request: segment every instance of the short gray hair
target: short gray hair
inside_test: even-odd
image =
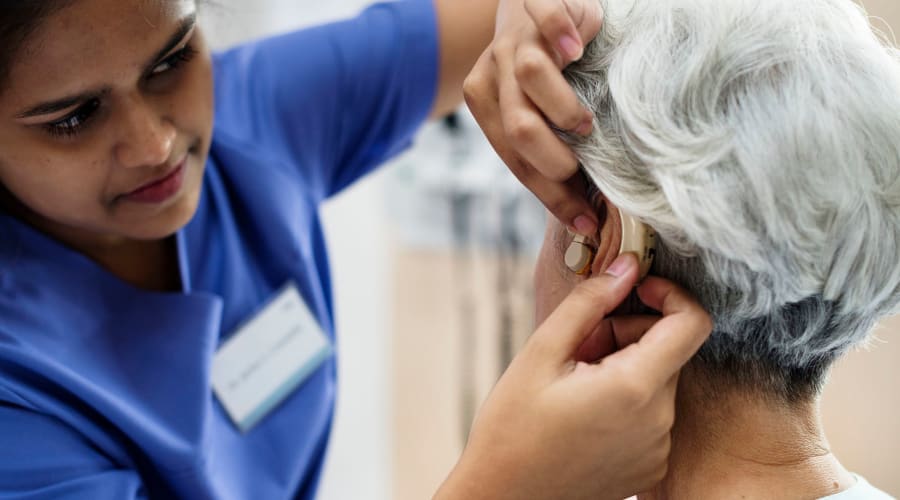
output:
[[[611,202],[657,229],[661,245],[653,273],[670,278],[691,290],[712,314],[717,327],[697,358],[708,370],[732,383],[795,400],[816,394],[833,359],[864,340],[877,320],[898,310],[900,288],[900,55],[873,31],[863,10],[849,0],[634,0],[601,0],[607,16],[600,35],[587,46],[584,57],[564,72],[582,100],[595,112],[594,132],[585,138],[562,134],[573,147],[584,169]]]

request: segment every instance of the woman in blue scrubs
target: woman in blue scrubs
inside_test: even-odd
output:
[[[317,205],[406,147],[421,122],[458,106],[464,77],[487,45],[539,49],[559,64],[499,80],[508,86],[531,81],[521,95],[568,95],[559,78],[560,58],[571,60],[600,24],[594,2],[542,0],[412,0],[373,6],[354,19],[257,42],[211,57],[196,22],[197,6],[193,0],[24,0],[0,6],[0,306],[0,498],[128,498],[247,499],[314,498],[331,425],[335,389],[331,289]],[[626,257],[617,274],[589,280],[540,329],[495,390],[474,427],[472,442],[438,494],[441,498],[603,497],[634,493],[664,474],[674,396],[673,384],[641,385],[645,372],[617,384],[626,370],[594,372],[573,355],[599,334],[612,335],[601,319],[632,289],[637,265]],[[674,290],[679,307],[656,307],[672,316],[666,328],[675,338],[668,358],[646,369],[647,376],[677,370],[705,337],[705,314]],[[293,362],[277,387],[240,387],[255,402],[241,412],[230,388],[254,383],[254,369]],[[284,296],[305,313],[267,324]],[[499,107],[497,113],[543,109],[526,99]],[[223,352],[237,338],[238,377]],[[584,111],[573,101],[561,101],[555,113],[575,115]],[[266,338],[285,321],[297,338]],[[500,75],[507,56],[490,48],[482,58],[496,59]],[[251,361],[239,359],[262,344],[264,352]],[[568,29],[568,41],[544,43]],[[290,346],[300,354],[275,359]]]

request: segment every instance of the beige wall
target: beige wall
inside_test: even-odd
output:
[[[851,353],[838,363],[831,375],[822,400],[822,417],[827,436],[836,455],[847,468],[863,476],[873,484],[900,498],[900,427],[897,422],[900,411],[900,391],[897,386],[900,379],[900,316],[885,322],[876,332],[877,338],[869,350]]]
[[[874,341],[870,350],[852,353],[838,363],[832,373],[822,401],[823,422],[832,447],[845,466],[866,477],[869,481],[896,496],[900,497],[900,425],[900,391],[898,387],[900,378],[900,316],[887,321],[877,330],[876,337],[882,339]],[[863,0],[863,4],[871,16],[882,19],[872,21],[880,31],[889,32],[888,26],[900,35],[900,0]]]
[[[883,18],[888,24],[896,30],[900,30],[900,3],[896,0],[863,0],[862,3],[871,16]],[[877,26],[878,23],[873,23]]]

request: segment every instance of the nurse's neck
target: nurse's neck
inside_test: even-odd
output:
[[[834,494],[852,486],[856,480],[838,461],[830,451],[819,421],[817,400],[789,405],[772,401],[768,397],[737,391],[700,391],[696,373],[690,364],[682,372],[679,382],[676,409],[676,421],[672,434],[672,445],[668,473],[665,479],[650,491],[638,495],[638,500],[661,500],[739,498],[818,498]]]
[[[6,212],[66,246],[84,255],[119,279],[130,285],[140,289],[159,292],[173,292],[181,290],[180,272],[178,266],[177,249],[174,236],[168,238],[148,241],[101,235],[69,227],[49,220],[33,212],[0,187],[0,205]]]

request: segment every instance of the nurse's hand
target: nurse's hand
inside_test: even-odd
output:
[[[712,324],[708,314],[683,289],[664,279],[649,277],[636,289],[643,303],[661,312],[662,316],[634,316],[606,317],[630,293],[638,275],[636,258],[628,254],[628,268],[617,277],[607,274],[582,282],[541,325],[498,382],[478,414],[462,457],[436,496],[437,500],[462,499],[623,499],[658,483],[666,474],[677,382],[680,370],[710,334]]]
[[[561,129],[587,134],[592,128],[592,113],[583,106],[561,74],[562,68],[580,58],[585,44],[596,36],[601,26],[602,14],[598,0],[499,0],[494,39],[479,59],[463,85],[467,104],[495,150],[518,179],[536,195],[561,222],[585,235],[595,234],[598,220],[584,196],[584,186],[580,185],[580,176],[574,176],[577,170],[577,161],[571,149],[556,136],[549,126],[548,121]]]

